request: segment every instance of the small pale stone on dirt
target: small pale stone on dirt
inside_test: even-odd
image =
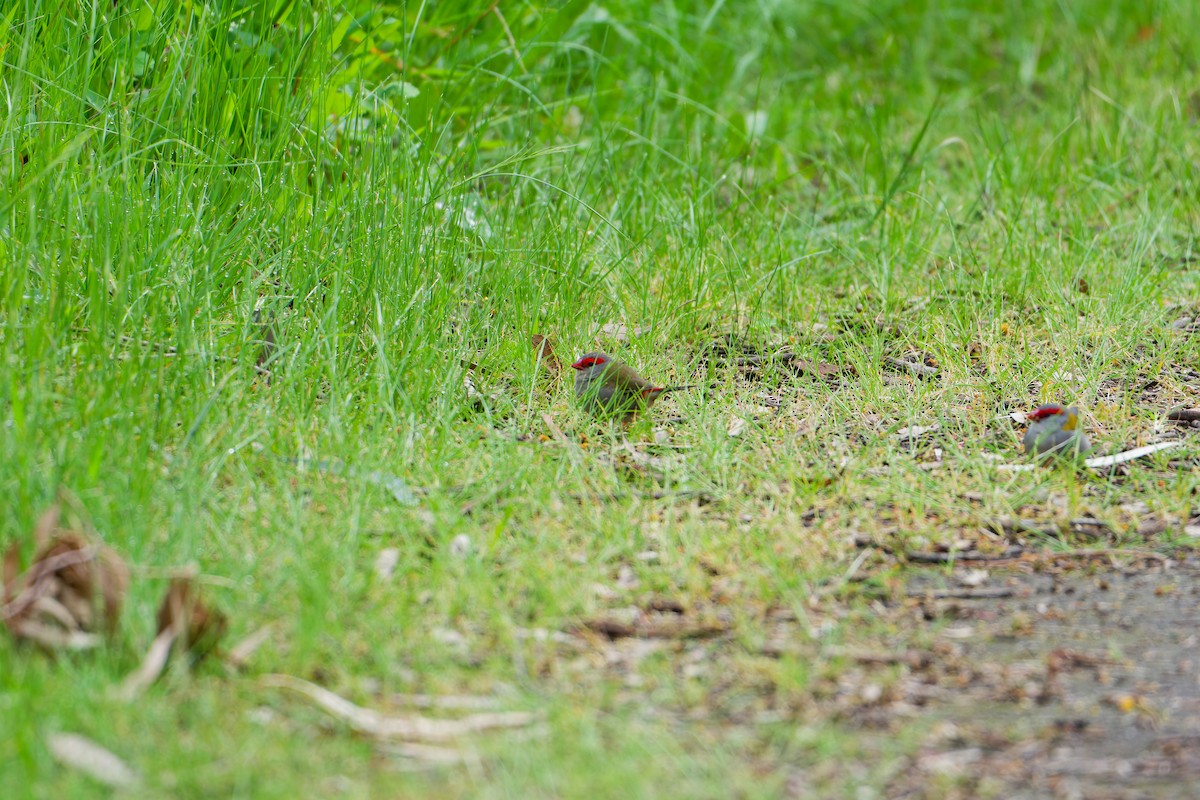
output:
[[[277,714],[273,709],[267,706],[261,706],[248,710],[245,714],[246,720],[258,725],[269,725],[277,719]]]
[[[1137,532],[1139,536],[1146,537],[1154,536],[1165,532],[1169,526],[1165,520],[1156,516],[1149,516],[1138,522]]]
[[[895,433],[894,438],[901,441],[909,440],[914,441],[926,434],[938,431],[941,427],[937,422],[932,425],[927,426],[913,425],[902,428]]]
[[[459,534],[452,539],[449,548],[451,555],[457,557],[463,557],[471,551],[472,547],[472,541],[468,534]]]
[[[564,133],[572,136],[577,134],[583,125],[584,119],[583,114],[577,105],[571,105],[567,110],[562,119],[562,126]]]
[[[1195,538],[1200,537],[1200,525],[1191,524],[1184,527],[1184,532],[1187,536]]]
[[[967,625],[962,626],[954,626],[945,628],[941,632],[944,637],[957,640],[972,638],[975,634],[974,627]]]
[[[378,553],[375,563],[375,572],[377,577],[382,580],[387,580],[391,578],[399,561],[400,556],[400,552],[398,548],[385,548]]]
[[[931,727],[927,741],[930,743],[949,743],[958,739],[963,735],[960,727],[953,722],[948,720],[944,720],[935,724]]]
[[[637,326],[630,328],[624,323],[609,323],[601,327],[601,334],[606,337],[620,343],[627,343],[630,338],[634,338],[642,336],[650,330],[649,326]]]
[[[989,578],[989,572],[984,569],[971,569],[958,577],[957,581],[961,586],[974,588],[983,585]]]
[[[966,772],[969,766],[982,758],[983,752],[981,748],[974,747],[922,756],[918,761],[918,767],[927,772],[949,776],[960,775]]]
[[[455,630],[446,628],[436,628],[431,631],[432,638],[460,652],[465,652],[468,644],[465,636],[461,633]]]
[[[740,435],[747,425],[747,421],[741,417],[733,417],[730,421],[727,430],[728,435],[731,437],[736,437]]]
[[[1195,324],[1195,318],[1188,316],[1177,318],[1171,323],[1171,327],[1180,330],[1191,331]]]
[[[627,606],[627,607],[611,609],[606,613],[606,617],[611,620],[618,623],[630,626],[634,625],[635,623],[642,614],[641,610],[635,606]],[[650,650],[644,648],[647,654]],[[637,656],[640,658],[641,654]]]
[[[628,590],[636,588],[640,585],[640,581],[632,568],[626,565],[622,565],[618,570],[616,585],[619,589]]]

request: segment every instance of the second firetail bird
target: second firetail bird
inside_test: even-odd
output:
[[[1026,454],[1040,456],[1051,453],[1073,456],[1090,450],[1090,443],[1087,437],[1078,426],[1079,420],[1078,409],[1074,407],[1066,408],[1057,404],[1049,404],[1040,406],[1028,415],[1031,423],[1023,438],[1023,444]]]
[[[591,352],[583,355],[570,366],[576,370],[575,383],[576,396],[588,410],[599,416],[617,417],[627,424],[641,411],[648,409],[663,394],[676,390],[694,388],[690,386],[658,387],[643,378],[629,366],[602,352]]]

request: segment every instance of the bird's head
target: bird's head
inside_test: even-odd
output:
[[[601,352],[593,352],[582,355],[578,360],[571,364],[571,367],[576,370],[584,370],[603,365],[610,362],[611,358],[606,354]]]
[[[1061,428],[1069,431],[1075,429],[1077,422],[1077,416],[1074,409],[1066,408],[1058,404],[1045,404],[1039,406],[1032,412],[1028,414],[1028,419],[1033,422],[1040,422],[1044,420],[1053,419],[1061,424]]]

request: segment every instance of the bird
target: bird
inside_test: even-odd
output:
[[[1064,407],[1058,404],[1043,404],[1026,416],[1031,422],[1022,440],[1025,453],[1029,455],[1042,456],[1050,453],[1073,456],[1081,454],[1091,449],[1091,445],[1087,437],[1079,427],[1079,410],[1075,407]]]
[[[633,368],[603,352],[591,352],[583,355],[570,366],[576,370],[575,383],[576,396],[587,410],[600,417],[618,417],[626,424],[630,423],[638,413],[650,408],[664,393],[695,387],[689,386],[656,386],[639,375]]]

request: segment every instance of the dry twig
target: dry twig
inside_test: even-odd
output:
[[[286,689],[302,695],[333,716],[347,724],[356,731],[381,739],[395,739],[422,742],[449,742],[465,735],[493,729],[521,727],[531,724],[538,717],[530,712],[497,712],[473,714],[459,719],[438,719],[414,715],[385,715],[373,710],[361,707],[330,691],[311,683],[288,675],[272,674],[262,677],[263,684],[270,687]]]

